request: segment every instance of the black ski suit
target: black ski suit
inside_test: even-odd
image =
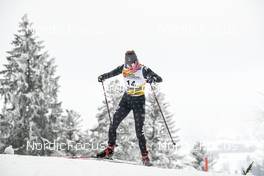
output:
[[[144,93],[143,95],[136,96],[128,94],[128,92],[125,92],[113,117],[113,122],[110,126],[108,136],[109,137],[108,144],[111,145],[115,145],[116,143],[116,131],[118,127],[121,122],[128,114],[132,109],[134,111],[133,112],[135,123],[136,136],[137,136],[139,143],[140,150],[142,155],[147,153],[146,142],[143,129],[145,118],[145,97]],[[145,79],[154,78],[156,83],[157,82],[161,82],[162,78],[155,73],[149,68],[145,66],[142,66],[142,72],[143,76]],[[124,68],[124,65],[119,66],[110,72],[103,74],[103,79],[105,79],[121,74]]]

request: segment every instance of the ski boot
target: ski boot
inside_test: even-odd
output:
[[[109,144],[106,149],[105,149],[102,151],[97,153],[96,158],[113,159],[112,158],[114,152],[114,149],[115,145],[113,145]]]
[[[148,156],[148,152],[146,152],[142,154],[142,159],[143,165],[148,166],[152,166],[153,165],[150,161],[149,157]]]

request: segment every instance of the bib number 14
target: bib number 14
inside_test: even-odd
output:
[[[135,86],[135,81],[133,81],[127,80],[128,86]]]

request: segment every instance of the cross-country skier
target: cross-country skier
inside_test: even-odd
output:
[[[140,151],[141,151],[142,159],[143,164],[148,166],[151,165],[150,160],[148,156],[148,151],[146,147],[146,141],[143,130],[144,123],[145,117],[145,99],[144,90],[146,82],[148,83],[161,82],[162,78],[155,73],[149,68],[139,63],[136,53],[132,50],[125,53],[125,64],[120,65],[115,69],[98,77],[98,81],[101,82],[107,79],[117,75],[122,74],[124,78],[126,86],[126,90],[119,104],[119,106],[113,116],[113,121],[109,128],[108,137],[108,147],[104,150],[98,153],[97,156],[99,158],[109,158],[113,155],[116,144],[116,131],[118,127],[121,122],[128,114],[133,109],[133,113],[135,122],[136,135],[138,139]]]

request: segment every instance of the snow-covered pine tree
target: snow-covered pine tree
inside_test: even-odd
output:
[[[190,164],[193,167],[198,170],[204,171],[205,170],[204,165],[205,167],[205,158],[209,159],[208,160],[208,166],[209,170],[212,170],[214,165],[215,165],[216,161],[213,155],[209,153],[204,145],[200,142],[196,142],[191,152],[191,156],[192,160]]]
[[[91,136],[90,136],[93,150],[102,150],[103,148],[107,146],[108,136],[108,131],[110,123],[106,102],[103,98],[102,105],[98,108],[98,112],[96,115],[97,120],[98,124],[90,130],[91,132]],[[115,107],[117,107],[117,102],[120,100],[121,96],[121,92],[119,92],[115,90],[110,90],[116,86],[114,85],[119,83],[119,81],[117,80],[115,81],[111,81],[109,84],[109,85],[106,90],[107,99],[109,107],[110,115],[111,113],[111,119],[113,116],[113,114],[115,110]]]
[[[199,170],[203,170],[204,164],[204,160],[206,156],[206,151],[205,146],[202,145],[201,142],[196,142],[196,143],[193,148],[191,152],[191,155],[193,160],[191,164],[195,169]]]
[[[57,101],[58,81],[59,78],[55,75],[56,67],[54,64],[54,59],[50,59],[48,53],[43,51],[42,41],[38,41],[33,28],[26,15],[24,15],[21,22],[19,24],[19,29],[12,44],[14,48],[8,52],[7,62],[4,66],[4,70],[0,71],[1,79],[0,96],[4,98],[4,105],[2,109],[2,121],[9,125],[10,129],[5,146],[11,145],[21,154],[36,154],[45,155],[49,151],[40,150],[27,150],[27,142],[37,141],[43,144],[48,141],[51,141],[57,137],[56,128],[58,119],[61,113],[61,103]]]
[[[56,142],[66,144],[61,152],[65,153],[66,155],[75,156],[81,153],[82,153],[82,149],[80,145],[83,141],[82,136],[83,136],[81,130],[81,124],[82,120],[80,115],[76,112],[72,110],[65,110],[65,114],[63,114],[61,118],[61,122],[59,130],[58,139],[57,137]]]
[[[254,162],[252,170],[252,174],[255,176],[263,176],[264,174],[264,151],[263,153],[264,149],[263,151],[264,148],[262,144],[262,147],[259,148],[257,152],[255,152],[255,157],[254,155],[252,159],[251,157],[251,161],[255,161]]]
[[[168,133],[157,103],[152,92],[149,93],[147,97],[146,108],[146,115],[145,126],[144,128],[147,141],[148,150],[149,150],[152,162],[154,165],[165,168],[178,168],[182,167],[181,162],[183,156],[179,154],[180,145],[179,144],[179,137],[177,134],[178,130],[175,125],[175,121],[173,119],[173,114],[169,110],[169,104],[165,100],[165,95],[160,91],[158,86],[152,85],[154,89],[156,95],[161,107],[167,123],[170,130],[173,138],[176,144],[175,147],[172,143]]]
[[[264,146],[262,145],[263,146],[259,146],[259,148],[255,151],[253,155],[247,156],[246,161],[246,163],[249,165],[253,160],[254,162],[254,163],[251,171],[254,176],[263,176],[264,174]],[[258,141],[262,141],[263,137],[261,134],[258,139]],[[261,123],[262,128],[260,128],[260,131],[263,127]]]
[[[83,150],[77,151],[79,152],[75,155],[78,156],[94,156],[95,154],[95,152],[92,145],[92,140],[91,136],[92,132],[91,133],[90,129],[87,129],[81,132],[81,137],[80,141],[77,141],[81,143],[83,148],[81,149]]]
[[[264,174],[264,161],[262,158],[262,162],[259,162],[254,165],[256,166],[253,166],[252,170],[252,174],[255,176],[263,176]]]
[[[134,150],[137,143],[136,136],[134,131],[134,121],[131,112],[121,123],[118,129],[117,134],[117,141],[118,147],[116,147],[114,157],[118,159],[133,161],[140,159]],[[109,125],[110,125],[106,103],[103,99],[103,105],[98,108],[98,112],[96,116],[98,122],[97,126],[91,129],[90,141],[93,149],[92,154],[93,156],[96,150],[101,150],[107,146]],[[118,79],[110,82],[106,90],[107,98],[109,106],[111,117],[112,118],[115,111],[116,110],[124,92],[124,88],[123,88]]]
[[[12,124],[6,119],[5,119],[3,115],[0,115],[0,153],[3,153],[5,149],[8,137],[9,137],[11,132],[12,126]]]

